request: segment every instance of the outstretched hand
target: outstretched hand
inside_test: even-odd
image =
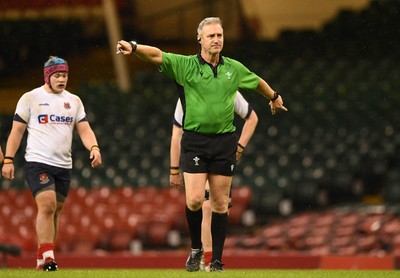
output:
[[[116,52],[117,54],[121,53],[125,55],[128,55],[132,53],[132,47],[130,43],[124,40],[119,40],[116,47]]]
[[[275,115],[278,109],[285,111],[289,111],[288,110],[284,105],[283,107],[283,100],[281,96],[279,96],[276,100],[268,102],[271,110],[272,115]]]

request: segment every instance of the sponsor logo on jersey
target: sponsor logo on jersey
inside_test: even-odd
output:
[[[44,114],[38,116],[38,121],[40,124],[44,124],[48,123],[48,115]]]
[[[51,114],[52,115],[42,114],[38,116],[38,120],[39,124],[49,124],[47,123],[54,124],[70,124],[73,122],[74,118],[75,117],[66,116],[62,116]]]

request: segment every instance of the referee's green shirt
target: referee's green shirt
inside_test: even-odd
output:
[[[234,99],[236,92],[239,88],[252,90],[256,89],[259,83],[259,77],[248,69],[238,61],[225,57],[220,56],[220,60],[218,66],[213,70],[213,66],[209,64],[199,55],[190,55],[188,56],[163,52],[163,60],[162,64],[158,66],[160,71],[176,81],[179,85],[183,86],[186,106],[183,124],[183,129],[185,130],[207,134],[221,134],[235,131],[234,120]]]

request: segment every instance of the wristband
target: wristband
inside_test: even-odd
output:
[[[137,47],[137,45],[136,41],[130,41],[129,44],[131,45],[132,49],[132,53],[136,51]]]
[[[179,167],[170,167],[170,175],[179,175],[179,171],[180,173],[179,168]]]
[[[279,95],[278,93],[274,91],[274,97],[271,99],[269,100],[273,102],[277,99],[278,99]]]
[[[13,160],[8,158],[5,158],[3,162],[3,164],[13,164]]]
[[[244,150],[246,148],[239,143],[237,144],[238,146],[237,147],[237,151],[238,153],[242,153]]]
[[[100,152],[100,147],[99,149],[98,145],[93,145],[90,149],[90,151],[96,150]]]
[[[12,161],[13,161],[14,157],[8,156],[4,156],[4,159],[8,159]]]

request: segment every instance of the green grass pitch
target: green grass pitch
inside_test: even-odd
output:
[[[187,277],[208,277],[251,278],[259,277],[274,278],[315,278],[319,277],[346,278],[381,278],[400,277],[400,271],[396,270],[392,271],[360,270],[271,270],[249,269],[228,269],[223,272],[215,273],[198,272],[190,273],[185,270],[169,269],[81,269],[63,269],[56,272],[45,273],[34,270],[20,269],[0,269],[0,277],[4,278],[13,277],[20,277],[29,278],[42,277],[83,278],[88,278],[92,277],[99,278],[130,278],[134,277],[157,278],[161,277],[166,278],[172,277],[176,278]]]

